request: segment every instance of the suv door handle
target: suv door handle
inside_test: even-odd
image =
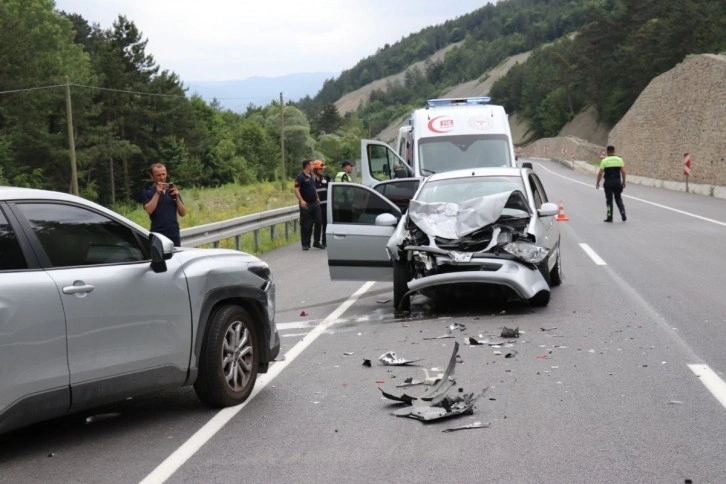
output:
[[[92,292],[96,287],[92,285],[74,285],[72,286],[67,286],[62,289],[64,294],[70,294],[87,293]]]

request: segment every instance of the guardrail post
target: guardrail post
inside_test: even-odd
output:
[[[235,238],[235,247],[237,251],[241,251],[241,235],[236,235]]]
[[[259,230],[254,230],[254,246],[255,252],[259,252]]]
[[[219,240],[213,242],[213,247],[215,248],[219,248],[220,242]]]
[[[275,239],[275,237],[276,225],[271,225],[270,228],[270,238],[273,243]]]
[[[289,222],[285,222],[285,229],[284,227],[285,235],[285,240],[288,241],[290,240],[290,234],[289,232],[290,224]]]

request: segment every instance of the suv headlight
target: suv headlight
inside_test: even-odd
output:
[[[260,261],[256,261],[248,263],[248,270],[264,280],[269,282],[273,282],[273,278],[272,273],[267,263]]]
[[[546,248],[527,242],[521,241],[517,241],[508,244],[503,247],[504,251],[513,255],[523,261],[534,264],[538,264],[544,260],[548,254],[549,250]]]

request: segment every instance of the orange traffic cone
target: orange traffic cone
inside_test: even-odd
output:
[[[561,200],[560,203],[559,208],[559,212],[556,217],[556,221],[569,221],[569,218],[565,215],[564,210],[563,202]]]

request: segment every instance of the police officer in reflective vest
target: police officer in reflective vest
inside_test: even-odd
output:
[[[600,182],[604,176],[603,188],[605,192],[607,211],[605,222],[613,222],[613,198],[614,198],[619,210],[623,222],[627,220],[625,209],[621,194],[626,185],[626,172],[624,166],[624,160],[620,157],[615,155],[615,148],[611,145],[607,147],[607,156],[601,160],[600,168],[597,174],[597,178],[595,188],[599,189]]]
[[[335,178],[335,182],[353,182],[351,174],[353,166],[351,162],[345,159],[342,164],[342,171],[337,174]]]
[[[330,176],[324,173],[325,165],[321,160],[315,160],[312,164],[316,188],[320,202],[321,212],[321,223],[315,223],[313,230],[313,247],[324,249],[327,245],[326,240],[327,212],[327,198],[328,184],[331,180]]]

